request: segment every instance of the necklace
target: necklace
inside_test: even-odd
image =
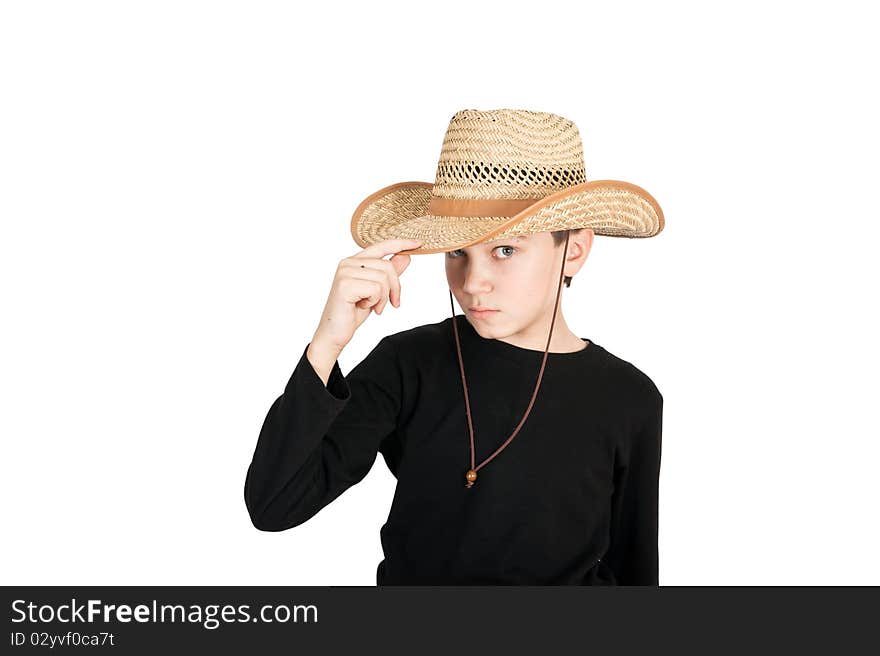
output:
[[[535,388],[528,406],[523,417],[513,432],[498,449],[477,466],[475,462],[474,434],[468,392],[461,351],[459,334],[457,327],[452,291],[450,289],[450,302],[452,306],[452,321],[465,399],[465,405],[470,438],[470,447],[471,465],[465,475],[467,488],[472,488],[477,478],[477,472],[493,459],[511,442],[525,422],[535,401],[541,382],[546,363],[556,317],[564,274],[565,258],[570,235],[566,233],[565,247],[563,252],[562,263],[551,325],[549,334]]]

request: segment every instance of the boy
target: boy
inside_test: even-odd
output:
[[[658,585],[657,517],[663,398],[651,379],[637,368],[570,330],[561,315],[560,294],[588,257],[594,235],[653,236],[663,228],[662,212],[646,191],[620,181],[585,182],[582,153],[573,123],[555,115],[523,110],[465,110],[454,115],[446,137],[435,183],[398,183],[369,196],[354,213],[351,232],[364,250],[340,261],[323,314],[284,391],[268,411],[246,479],[244,496],[253,524],[260,530],[278,531],[302,524],[366,475],[380,452],[398,481],[388,520],[380,532],[385,558],[376,570],[378,585]],[[444,252],[448,285],[466,315],[420,326],[384,338],[346,377],[339,370],[338,356],[371,311],[380,315],[387,302],[400,307],[400,277],[415,253]]]

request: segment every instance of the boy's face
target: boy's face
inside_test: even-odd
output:
[[[556,248],[550,231],[517,237],[503,238],[444,253],[448,285],[476,331],[486,338],[500,338],[517,336],[522,343],[533,342],[541,333],[545,344],[553,312],[565,243]],[[572,275],[578,271],[585,260],[592,242],[593,230],[586,229],[570,234],[564,275]],[[472,310],[473,306],[489,308],[495,312],[482,313]]]

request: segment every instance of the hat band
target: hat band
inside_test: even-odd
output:
[[[459,199],[433,196],[431,199],[428,210],[431,215],[438,216],[477,217],[512,217],[543,198],[501,199]]]

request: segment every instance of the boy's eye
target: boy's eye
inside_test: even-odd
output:
[[[498,246],[493,249],[493,252],[502,249],[511,249],[504,255],[499,259],[509,259],[512,254],[517,251],[516,247],[508,245],[501,245],[503,246]],[[455,250],[447,252],[447,257],[454,259],[465,253],[460,249]]]

